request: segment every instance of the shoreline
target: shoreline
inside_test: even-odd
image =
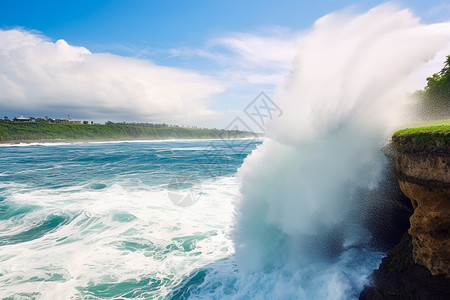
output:
[[[41,143],[56,143],[67,142],[66,140],[60,139],[41,139],[39,140],[10,140],[0,141],[0,144],[12,144],[10,145],[18,144],[22,144]]]
[[[227,138],[194,138],[172,139],[174,138],[166,139],[130,139],[92,140],[76,140],[54,139],[26,140],[18,140],[0,141],[0,146],[12,146],[42,144],[46,144],[50,145],[55,144],[64,144],[87,143],[109,143],[132,142],[143,142],[141,143],[150,142],[178,141],[204,141],[211,140],[209,141],[220,140],[261,140],[263,139],[262,135],[257,137]]]

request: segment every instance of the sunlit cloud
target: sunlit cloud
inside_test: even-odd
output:
[[[38,33],[17,29],[0,30],[0,109],[7,111],[29,111],[42,114],[64,115],[70,113],[75,116],[100,120],[124,120],[181,123],[188,123],[194,120],[213,118],[216,114],[207,107],[211,97],[225,90],[224,85],[214,78],[202,75],[195,71],[159,66],[148,60],[128,58],[106,53],[92,53],[87,48],[70,45],[65,40],[52,41]]]
[[[211,41],[210,43],[210,47],[221,47],[227,49],[233,54],[231,57],[236,63],[243,67],[250,68],[260,67],[265,68],[273,68],[277,69],[281,68],[286,69],[291,67],[292,60],[296,53],[298,46],[297,36],[290,35],[285,37],[273,36],[260,36],[252,34],[242,33],[237,33],[228,37],[219,38]]]
[[[281,28],[270,28],[259,34],[247,33],[231,33],[209,40],[204,47],[196,49],[187,48],[179,49],[172,49],[169,53],[173,56],[184,56],[191,57],[195,56],[212,60],[221,66],[219,77],[225,73],[227,75],[223,79],[232,85],[241,84],[263,84],[276,85],[282,82],[292,66],[292,62],[298,50],[298,42],[303,32],[293,32],[287,29]]]

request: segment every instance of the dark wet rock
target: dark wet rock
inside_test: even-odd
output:
[[[412,248],[412,239],[410,235],[406,233],[400,243],[388,252],[386,257],[382,261],[378,269],[374,271],[370,278],[371,285],[366,287],[362,292],[360,296],[361,300],[395,299],[400,300],[406,299],[429,300],[450,300],[450,280],[442,276],[433,276],[429,270],[424,266],[416,264],[413,259]]]

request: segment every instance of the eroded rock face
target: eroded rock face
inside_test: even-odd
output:
[[[384,151],[390,159],[401,190],[411,201],[414,211],[409,221],[411,226],[400,243],[388,252],[378,269],[374,271],[370,277],[370,285],[366,286],[360,296],[362,300],[385,299],[418,299],[422,300],[435,299],[450,299],[450,148],[448,143],[437,143],[432,147],[419,148],[415,147],[414,137],[404,142],[396,140]]]
[[[406,181],[399,180],[400,186],[402,190],[412,201],[414,208],[414,213],[410,219],[411,227],[408,231],[412,237],[413,251],[413,257],[415,262],[425,266],[430,270],[433,275],[443,275],[450,278],[450,188],[443,186],[430,187]]]
[[[394,161],[395,173],[400,185],[400,188],[411,201],[414,209],[414,213],[410,219],[411,226],[408,233],[412,236],[412,248],[413,258],[415,262],[428,268],[432,275],[442,275],[450,279],[450,154],[444,151],[433,153],[399,153],[394,156]]]
[[[414,211],[410,219],[410,228],[400,243],[388,252],[378,269],[374,271],[370,277],[370,285],[365,287],[360,296],[360,300],[397,299],[418,299],[422,300],[435,299],[450,299],[450,159],[450,149],[438,149],[426,153],[422,152],[400,152],[395,149],[390,149],[387,154],[390,158],[393,166],[395,175],[402,191],[411,201]]]
[[[406,232],[401,242],[395,247],[389,251],[377,270],[374,271],[370,277],[371,285],[365,287],[360,296],[359,300],[409,300],[413,299],[422,300],[446,300],[450,299],[450,280],[442,276],[433,276],[427,268],[414,262],[412,252],[412,237]]]
[[[395,176],[400,180],[405,181],[412,182],[432,187],[437,186],[450,186],[450,153],[442,149],[429,153],[390,153],[393,157],[394,161]]]

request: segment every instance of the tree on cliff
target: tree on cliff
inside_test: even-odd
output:
[[[432,75],[433,76],[427,78],[427,84],[423,90],[418,90],[415,94],[419,101],[419,108],[421,117],[428,119],[450,118],[450,55],[448,55],[441,71]]]

